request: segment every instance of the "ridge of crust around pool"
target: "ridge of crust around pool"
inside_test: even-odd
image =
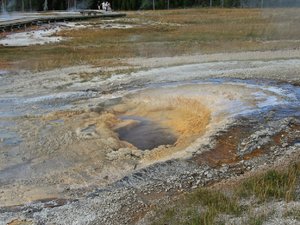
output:
[[[121,140],[124,136],[125,141],[133,140],[132,144],[136,143],[135,147],[139,147],[139,144],[149,140],[149,150],[153,149],[148,156],[149,160],[154,160],[163,158],[181,149],[189,143],[197,136],[198,137],[204,133],[208,124],[211,119],[211,111],[198,100],[181,97],[153,98],[150,96],[142,96],[131,99],[125,99],[123,104],[113,107],[113,110],[116,115],[120,115],[120,122],[113,129],[119,133]],[[131,137],[130,132],[134,132]]]
[[[231,121],[233,117],[242,113],[246,113],[264,107],[266,104],[273,105],[280,103],[283,97],[276,92],[271,91],[264,86],[260,87],[256,85],[249,85],[241,83],[224,83],[220,84],[206,83],[199,84],[189,84],[145,89],[131,92],[121,98],[123,99],[110,107],[105,107],[99,112],[90,113],[86,112],[81,116],[85,118],[78,124],[72,124],[77,127],[75,132],[83,145],[90,146],[87,142],[95,140],[102,145],[99,139],[104,142],[104,146],[113,146],[112,150],[104,153],[110,161],[114,161],[122,158],[121,155],[133,155],[137,159],[139,166],[145,166],[152,163],[169,159],[174,158],[189,156],[191,152],[197,151],[217,130],[222,129]],[[166,139],[166,141],[158,142],[148,148],[139,145],[123,137],[141,125],[144,121],[146,125],[146,132],[141,132],[137,131],[131,135],[138,141],[151,137],[152,133],[159,131],[154,138]],[[58,118],[54,116],[52,120]],[[57,117],[61,118],[61,114]]]
[[[69,198],[83,194],[94,187],[104,187],[120,179],[135,170],[159,162],[174,158],[189,158],[193,153],[198,154],[205,150],[206,145],[213,146],[216,132],[225,130],[235,116],[253,110],[263,111],[265,106],[273,106],[285,100],[288,105],[289,93],[281,92],[278,88],[265,85],[250,85],[246,83],[214,83],[188,84],[173,86],[166,86],[126,92],[118,101],[112,98],[86,110],[68,111],[58,111],[39,117],[29,117],[19,125],[24,128],[21,134],[23,141],[16,147],[22,150],[22,158],[14,157],[12,161],[2,165],[2,180],[6,185],[1,187],[0,191],[4,191],[0,203],[7,206],[24,203],[42,198]],[[173,144],[163,144],[148,151],[142,150],[123,140],[118,136],[117,129],[136,126],[139,122],[135,117],[141,117],[156,124],[160,129],[174,135],[175,139]],[[4,145],[6,152],[12,152],[13,147]],[[31,158],[33,153],[36,158]],[[42,185],[36,186],[37,182]],[[85,190],[81,192],[77,190]]]
[[[117,117],[117,122],[111,129],[119,134],[119,139],[134,145],[141,150],[151,150],[146,148],[139,148],[139,142],[136,146],[136,141],[144,139],[151,138],[151,129],[147,132],[136,130],[144,120],[153,122],[154,131],[162,131],[161,135],[167,135],[166,143],[159,146],[159,140],[157,146],[151,146],[152,150],[145,153],[140,163],[144,164],[178,157],[187,156],[186,152],[187,148],[192,148],[199,149],[200,143],[207,137],[216,130],[225,126],[234,116],[262,108],[266,103],[270,104],[270,95],[272,98],[272,103],[277,104],[282,100],[280,95],[258,87],[249,85],[228,83],[218,85],[207,83],[205,84],[190,84],[158,88],[151,88],[138,91],[124,96],[121,103],[112,107],[109,112]],[[124,136],[130,136],[130,132],[133,132],[134,140],[124,138]],[[157,137],[163,139],[158,133]]]

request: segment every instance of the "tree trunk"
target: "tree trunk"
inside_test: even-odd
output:
[[[2,0],[1,9],[2,12],[6,12],[6,0]]]
[[[24,6],[25,8],[24,1],[25,0],[22,0],[21,3],[21,11],[24,12]]]
[[[155,0],[153,0],[153,10],[155,10]]]
[[[46,11],[48,10],[48,1],[46,0],[44,0],[44,3],[43,10]]]

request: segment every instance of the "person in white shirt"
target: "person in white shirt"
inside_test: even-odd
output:
[[[106,12],[106,4],[103,0],[102,5],[102,10],[105,10]]]
[[[111,11],[111,6],[109,2],[107,2],[107,11]]]

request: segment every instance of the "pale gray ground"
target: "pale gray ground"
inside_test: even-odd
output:
[[[298,120],[290,117],[299,117],[299,87],[294,85],[300,83],[300,50],[287,50],[283,51],[229,53],[148,59],[138,58],[128,60],[129,67],[133,67],[140,72],[128,74],[116,74],[108,78],[96,75],[105,69],[88,66],[81,66],[36,73],[24,71],[5,71],[0,73],[0,117],[1,128],[0,187],[0,224],[6,224],[16,219],[35,224],[115,224],[150,223],[146,220],[140,220],[151,207],[161,201],[166,201],[177,193],[206,184],[209,180],[220,180],[239,175],[241,170],[255,170],[266,163],[270,165],[284,157],[287,161],[298,155],[299,147],[297,143],[275,147],[269,155],[238,163],[230,169],[225,165],[218,170],[186,160],[201,152],[212,148],[218,133],[233,124],[243,123],[236,116],[242,113],[267,112],[270,121],[259,126],[257,120],[253,129],[253,141],[245,138],[245,147],[239,151],[241,155],[257,146],[269,142],[267,137],[288,129],[291,123],[299,124]],[[116,111],[111,111],[110,106],[123,106],[122,101],[129,105],[135,103],[142,104],[148,98],[165,105],[160,95],[169,95],[169,99],[181,97],[186,92],[191,93],[182,97],[189,99],[196,99],[212,111],[212,119],[202,137],[196,138],[166,156],[162,153],[169,147],[161,147],[155,150],[143,152],[127,143],[119,140],[112,128],[117,124]],[[272,106],[291,109],[288,113],[278,114],[278,118],[268,111]],[[97,74],[87,81],[80,77],[81,73]],[[46,201],[28,202],[47,198],[53,200]],[[292,138],[297,138],[298,133],[291,133]],[[271,217],[269,223],[278,219]],[[204,93],[208,93],[205,98],[201,97]],[[25,204],[17,207],[12,205]],[[125,107],[126,112],[131,111]]]

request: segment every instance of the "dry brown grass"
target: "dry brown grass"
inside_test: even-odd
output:
[[[44,46],[18,47],[14,48],[0,47],[1,56],[0,65],[4,64],[19,69],[42,70],[81,64],[87,64],[103,65],[102,60],[114,61],[121,58],[141,56],[145,57],[170,56],[186,54],[256,50],[269,50],[287,48],[299,48],[300,44],[299,38],[300,34],[299,26],[300,22],[299,9],[278,9],[262,11],[258,9],[184,9],[184,10],[129,12],[128,17],[124,19],[124,23],[133,23],[135,27],[128,29],[94,29],[90,28],[75,30],[61,31],[59,35],[72,38],[59,44],[53,44]]]
[[[295,200],[297,193],[296,189],[299,189],[299,161],[286,168],[268,170],[258,175],[248,178],[241,183],[232,187],[228,190],[225,189],[215,190],[214,187],[200,188],[193,191],[180,197],[173,204],[158,209],[152,224],[154,225],[165,224],[203,224],[207,225],[220,224],[229,224],[225,217],[221,216],[226,214],[232,217],[239,217],[242,215],[246,216],[242,221],[243,224],[253,224],[258,225],[262,224],[268,219],[270,212],[261,210],[261,212],[254,211],[255,207],[261,206],[272,203],[274,201],[287,201]],[[290,209],[283,216],[299,220],[299,210]],[[246,199],[251,201],[245,205]]]

